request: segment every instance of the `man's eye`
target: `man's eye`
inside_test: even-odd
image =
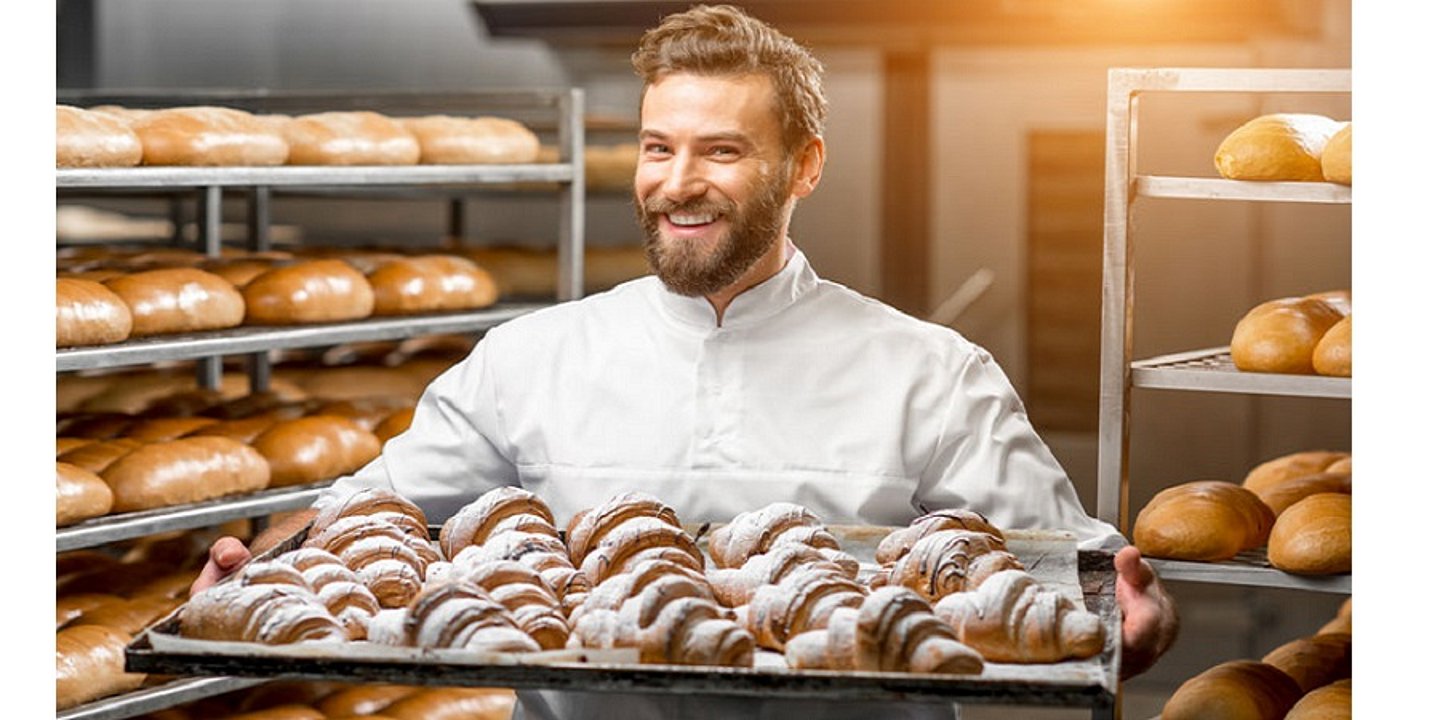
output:
[[[715,147],[710,151],[712,155],[722,157],[734,157],[739,155],[739,151],[735,148],[731,147]]]
[[[661,144],[648,144],[644,146],[644,152],[651,155],[660,154],[669,154],[669,148]]]

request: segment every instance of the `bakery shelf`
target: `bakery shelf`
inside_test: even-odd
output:
[[[549,303],[503,303],[482,310],[418,316],[400,316],[296,327],[240,327],[223,330],[172,336],[156,336],[107,345],[56,350],[56,371],[65,371],[109,368],[232,354],[258,353],[270,350],[325,346],[354,342],[403,339],[422,335],[484,331],[512,319],[549,305]]]
[[[1303,590],[1344,594],[1350,594],[1352,586],[1350,574],[1318,576],[1297,575],[1274,569],[1267,560],[1265,550],[1261,548],[1242,553],[1232,560],[1220,562],[1200,562],[1145,558],[1165,581],[1186,581]]]
[[[56,169],[55,174],[56,189],[114,189],[204,187],[370,187],[467,186],[522,182],[569,183],[577,176],[572,164],[515,164],[511,165],[432,165],[331,167],[309,166],[243,167],[160,167]]]
[[[265,490],[249,494],[216,499],[204,502],[137,512],[108,515],[56,529],[56,551],[62,552],[105,544],[169,531],[207,527],[232,520],[309,507],[330,482],[326,482]]]
[[[1307,397],[1351,399],[1351,378],[1238,371],[1231,360],[1228,348],[1219,347],[1135,361],[1131,365],[1131,382],[1133,387],[1139,388]]]
[[[1324,182],[1269,182],[1206,178],[1159,176],[1146,175],[1135,177],[1135,193],[1140,197],[1182,199],[1257,201],[1332,204],[1351,204],[1351,186]]]
[[[267,683],[267,679],[218,677],[183,679],[99,700],[57,713],[56,720],[116,720],[138,716],[177,705]]]

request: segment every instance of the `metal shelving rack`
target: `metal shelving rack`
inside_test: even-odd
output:
[[[221,104],[257,112],[308,112],[349,109],[389,110],[398,107],[415,111],[471,114],[539,112],[526,124],[554,132],[560,151],[559,163],[543,164],[364,167],[159,167],[56,169],[57,195],[153,192],[180,198],[193,194],[198,204],[199,249],[210,255],[219,255],[223,192],[244,191],[249,200],[247,249],[268,250],[269,203],[272,192],[317,192],[372,200],[390,193],[448,198],[452,234],[459,236],[465,222],[465,194],[535,191],[537,184],[552,188],[560,197],[556,302],[577,299],[583,294],[585,184],[584,179],[584,94],[578,89],[454,93],[393,93],[362,95],[349,93],[199,92],[182,95],[57,93],[57,103],[92,105],[109,103],[140,107]],[[269,378],[268,351],[459,332],[482,332],[549,303],[503,303],[481,310],[290,327],[241,327],[220,331],[140,339],[104,346],[56,349],[56,372],[121,367],[176,360],[198,360],[197,384],[218,387],[223,355],[249,354],[252,387],[263,390]],[[57,553],[175,530],[190,529],[309,506],[328,483],[269,490],[183,506],[101,517],[56,530]],[[65,720],[117,720],[260,684],[265,680],[217,677],[183,679],[91,702],[56,714]]]
[[[1128,533],[1129,512],[1129,450],[1131,390],[1138,388],[1219,393],[1350,399],[1351,379],[1345,378],[1237,372],[1224,346],[1143,359],[1133,358],[1134,205],[1141,198],[1340,204],[1351,203],[1351,187],[1323,182],[1253,182],[1222,179],[1139,175],[1136,144],[1140,97],[1148,93],[1187,92],[1232,93],[1350,93],[1352,72],[1347,69],[1222,69],[1164,68],[1160,69],[1111,69],[1108,81],[1107,111],[1098,487],[1097,515]],[[1301,577],[1270,568],[1262,552],[1250,552],[1224,564],[1150,560],[1160,575],[1167,579],[1351,593],[1350,576]]]

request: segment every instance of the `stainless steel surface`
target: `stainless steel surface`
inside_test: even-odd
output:
[[[562,160],[568,162],[571,170],[571,183],[564,189],[561,201],[557,270],[557,300],[575,300],[583,295],[584,230],[585,192],[584,150],[585,146],[584,93],[578,89],[561,98],[560,115],[562,120],[558,143],[562,149]]]
[[[1352,193],[1350,186],[1321,182],[1266,182],[1233,180],[1217,178],[1196,178],[1157,176],[1139,176],[1134,179],[1137,196],[1160,198],[1284,202],[1328,204],[1351,204]]]
[[[272,349],[314,347],[352,342],[401,339],[420,335],[482,331],[524,314],[548,306],[548,303],[504,303],[487,309],[434,315],[375,318],[350,322],[290,327],[239,327],[231,329],[182,335],[145,338],[109,345],[56,350],[56,371],[107,368],[210,356],[262,352]]]
[[[330,482],[274,489],[187,505],[99,517],[56,530],[56,551],[60,552],[101,545],[167,531],[198,528],[237,519],[308,507]]]
[[[1306,397],[1351,399],[1352,380],[1346,377],[1337,377],[1249,372],[1237,370],[1231,360],[1227,346],[1157,357],[1133,362],[1131,368],[1132,387],[1142,388]]]
[[[68,168],[55,170],[56,189],[81,188],[158,188],[184,186],[202,187],[397,186],[462,186],[514,182],[571,182],[575,173],[570,164],[513,164],[509,165],[436,165],[326,167],[314,166],[240,167],[177,167],[163,166],[123,168]]]
[[[262,90],[240,88],[185,89],[182,93],[143,90],[110,90],[58,89],[56,97],[58,103],[86,106],[116,104],[137,108],[160,108],[184,105],[220,104],[253,112],[297,114],[301,113],[344,110],[371,110],[399,115],[419,113],[468,113],[532,111],[537,110],[552,118],[566,89],[425,90],[417,91],[395,90],[373,92],[359,92],[351,90]]]
[[[1270,567],[1263,548],[1243,553],[1233,560],[1222,562],[1197,562],[1146,558],[1151,565],[1165,581],[1188,581],[1305,590],[1344,594],[1352,593],[1351,575],[1309,576],[1291,574]]]
[[[176,705],[266,683],[266,679],[219,677],[182,679],[161,685],[105,698],[57,713],[56,720],[114,720],[139,716]]]

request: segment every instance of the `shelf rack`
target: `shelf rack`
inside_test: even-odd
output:
[[[1256,182],[1211,178],[1140,175],[1137,171],[1137,134],[1140,97],[1150,93],[1350,93],[1350,69],[1306,69],[1116,68],[1109,71],[1107,108],[1097,516],[1128,533],[1130,409],[1133,388],[1350,399],[1350,378],[1250,373],[1236,370],[1225,347],[1187,351],[1146,359],[1133,358],[1134,250],[1134,207],[1138,198],[1327,204],[1350,204],[1352,195],[1349,186],[1323,182]],[[1150,559],[1163,578],[1349,593],[1350,577],[1304,578],[1271,569],[1261,558],[1243,556],[1232,563],[1195,563]]]

